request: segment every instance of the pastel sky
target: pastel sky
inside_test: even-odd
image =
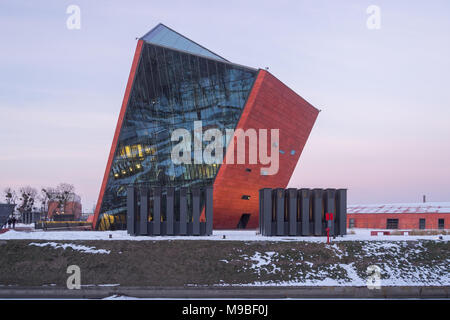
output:
[[[349,204],[368,203],[418,202],[425,193],[429,201],[450,201],[450,4],[449,0],[417,1],[396,0],[312,1],[260,1],[92,1],[70,0],[39,1],[2,0],[0,5],[0,189],[30,185],[39,188],[65,182],[74,184],[83,201],[84,211],[91,211],[97,199],[137,40],[160,21],[233,62],[254,67],[269,67],[271,72],[321,111],[290,183],[294,187],[348,187]],[[70,30],[66,27],[67,7],[73,3],[81,8],[81,30]],[[365,11],[369,5],[377,5],[381,10],[381,30],[369,30],[365,24],[369,16]]]

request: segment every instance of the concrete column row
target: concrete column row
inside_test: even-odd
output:
[[[130,235],[206,235],[212,235],[213,211],[213,191],[212,187],[207,187],[203,190],[199,188],[191,188],[191,212],[188,212],[188,207],[187,188],[180,188],[179,192],[175,192],[175,188],[171,187],[161,188],[162,187],[143,188],[138,191],[135,187],[131,186],[127,188],[127,230]],[[199,222],[203,208],[204,209],[205,222]],[[178,200],[179,206],[175,207],[176,200]],[[176,208],[178,210],[177,219],[175,213]],[[174,199],[177,195],[178,199]],[[200,206],[203,202],[204,206]]]
[[[317,236],[326,235],[326,228],[330,227],[330,235],[342,235],[346,234],[346,205],[347,189],[305,189],[307,188],[298,189],[293,188],[285,189],[279,188],[275,189],[265,188],[260,190],[259,230],[262,235],[273,236],[308,236],[313,235]],[[334,217],[333,221],[326,222],[325,213],[332,213]]]

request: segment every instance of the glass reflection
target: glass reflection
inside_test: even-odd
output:
[[[170,140],[172,131],[178,128],[184,128],[193,132],[193,122],[202,120],[203,129],[216,128],[224,132],[225,129],[235,128],[256,76],[255,70],[162,47],[144,42],[140,60],[119,138],[100,211],[100,228],[105,228],[101,221],[107,221],[108,228],[125,228],[126,196],[127,185],[147,186],[201,187],[212,184],[220,166],[215,164],[188,164],[174,165],[171,160],[171,149],[177,143]]]

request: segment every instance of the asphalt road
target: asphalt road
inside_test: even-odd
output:
[[[100,299],[116,295],[140,298],[171,299],[267,299],[305,299],[309,298],[324,299],[390,299],[448,299],[450,287],[384,287],[370,290],[366,287],[352,287],[348,286],[336,287],[272,287],[268,286],[262,287],[149,287],[100,287],[96,286],[70,290],[66,288],[56,287],[0,287],[0,299]]]

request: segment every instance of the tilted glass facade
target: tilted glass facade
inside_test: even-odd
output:
[[[182,127],[193,133],[194,121],[202,121],[203,130],[216,128],[224,133],[225,129],[235,129],[257,74],[256,70],[232,64],[222,60],[207,57],[144,42],[126,111],[101,205],[99,221],[116,217],[111,222],[125,222],[126,206],[126,189],[127,185],[153,186],[196,187],[212,185],[220,164],[185,164],[175,165],[170,158],[172,149],[178,142],[171,142],[172,131]]]
[[[161,46],[172,48],[194,54],[212,58],[226,62],[227,60],[221,57],[209,50],[203,47],[189,39],[162,24],[158,24],[155,28],[142,37],[143,41]]]

